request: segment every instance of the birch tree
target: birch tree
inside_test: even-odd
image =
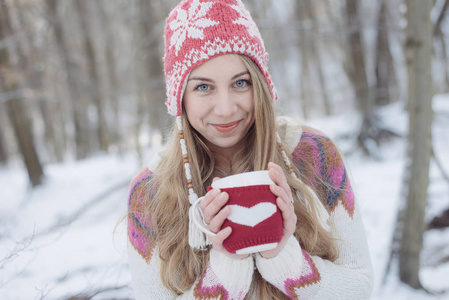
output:
[[[429,167],[431,155],[431,127],[433,115],[431,106],[432,92],[431,58],[432,54],[432,26],[430,18],[432,0],[406,0],[407,11],[406,16],[407,21],[405,50],[407,62],[408,86],[409,133],[408,138],[408,154],[407,158],[409,163],[407,173],[408,179],[406,183],[406,206],[404,212],[404,222],[402,229],[399,257],[399,275],[401,280],[414,288],[423,288],[419,279],[420,255],[423,245],[423,235],[425,228],[425,211],[429,181]]]

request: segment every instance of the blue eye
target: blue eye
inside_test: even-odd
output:
[[[246,87],[247,83],[247,81],[245,80],[239,80],[237,81],[236,81],[235,85],[236,87],[241,88]]]
[[[199,85],[196,87],[196,91],[197,90],[204,92],[209,90],[209,86],[206,84],[200,84],[202,85]]]
[[[234,84],[235,87],[239,89],[244,89],[246,90],[249,86],[253,85],[252,84],[251,80],[247,79],[239,79],[241,80],[237,80]]]

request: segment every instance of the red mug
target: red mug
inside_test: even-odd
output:
[[[270,185],[274,183],[269,177],[268,171],[254,171],[228,176],[216,181],[207,189],[218,188],[223,192],[228,192],[229,199],[226,205],[231,207],[231,213],[223,223],[222,228],[228,227],[232,227],[232,232],[228,238],[224,240],[223,245],[227,251],[231,253],[242,254],[254,253],[269,250],[275,248],[281,240],[283,231],[283,225],[281,212],[276,203],[276,197],[270,190]],[[205,228],[202,224],[194,218],[194,221],[201,231],[211,236],[216,235]],[[193,209],[197,209],[196,206],[203,197],[194,202]]]

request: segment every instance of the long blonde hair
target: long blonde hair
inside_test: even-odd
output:
[[[276,140],[276,126],[274,109],[268,86],[256,64],[248,57],[239,55],[251,76],[254,98],[255,122],[242,141],[243,147],[233,157],[229,163],[232,168],[228,174],[223,174],[223,170],[219,169],[213,153],[209,150],[201,136],[191,127],[183,109],[182,116],[184,138],[187,146],[194,190],[199,195],[204,195],[214,176],[227,175],[256,170],[265,170],[270,161],[282,166],[287,180],[293,191],[298,191],[303,199],[297,199],[297,193],[292,193],[295,199],[294,206],[298,219],[295,234],[302,248],[312,255],[317,255],[325,259],[335,260],[338,255],[334,238],[320,226],[315,213],[306,209],[303,201],[312,197],[303,182],[293,177],[283,160],[280,148]],[[155,171],[151,183],[154,193],[145,207],[145,217],[151,220],[157,236],[161,266],[160,276],[164,285],[177,294],[181,294],[191,287],[197,278],[201,276],[208,264],[208,251],[195,251],[188,245],[188,214],[189,206],[187,186],[177,127],[174,126],[172,138]],[[256,270],[247,300],[255,296],[262,299],[286,299],[285,295],[265,281]],[[300,177],[315,176],[312,169],[306,165],[302,175],[293,164],[293,169]]]

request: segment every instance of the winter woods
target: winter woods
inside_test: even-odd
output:
[[[164,18],[178,0],[0,0],[0,164],[4,167],[19,165],[27,170],[31,187],[43,184],[46,165],[81,160],[97,155],[135,152],[140,156],[144,148],[163,143],[169,129],[164,105],[165,95],[162,54],[162,29]],[[261,29],[270,57],[270,68],[281,99],[276,108],[283,114],[306,120],[316,117],[337,115],[350,111],[358,112],[360,119],[356,128],[351,127],[347,152],[362,151],[367,157],[383,160],[379,145],[400,134],[385,126],[377,111],[390,103],[401,103],[410,116],[408,143],[410,164],[404,182],[404,209],[393,245],[401,265],[411,267],[401,270],[401,279],[414,287],[421,287],[418,276],[425,207],[432,147],[430,130],[432,122],[431,100],[434,94],[449,93],[449,65],[447,45],[449,34],[447,15],[448,0],[393,0],[389,1],[347,0],[342,1],[326,0],[243,0]]]

